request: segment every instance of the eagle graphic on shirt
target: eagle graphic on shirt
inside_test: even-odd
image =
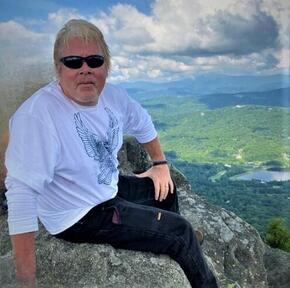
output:
[[[114,160],[113,151],[117,148],[118,144],[118,132],[119,134],[118,120],[109,108],[106,107],[104,108],[108,115],[109,121],[108,128],[106,134],[106,139],[102,139],[99,135],[97,135],[88,129],[84,124],[81,118],[80,113],[75,113],[74,116],[75,124],[77,132],[83,143],[87,155],[100,163],[100,172],[98,176],[98,184],[104,184],[109,185],[111,182],[113,173],[117,171],[116,165],[114,164]]]

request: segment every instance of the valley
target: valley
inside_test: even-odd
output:
[[[143,96],[139,100],[150,113],[160,136],[162,146],[170,162],[183,172],[189,180],[194,192],[205,198],[210,202],[232,211],[251,224],[258,230],[263,237],[270,219],[274,217],[283,217],[286,221],[286,225],[290,228],[290,181],[261,181],[256,179],[248,180],[240,180],[236,176],[263,167],[272,167],[277,170],[282,170],[290,167],[290,127],[289,88],[260,92],[247,92],[244,97],[237,97],[237,93],[206,95],[168,95],[163,91],[161,96],[147,97]]]

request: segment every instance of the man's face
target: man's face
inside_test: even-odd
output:
[[[82,67],[78,69],[72,69],[67,67],[61,62],[58,69],[58,73],[60,84],[65,95],[77,103],[81,105],[89,106],[96,105],[98,101],[99,96],[105,84],[106,78],[108,73],[105,63],[101,67],[95,68],[90,68],[84,61]],[[93,41],[84,42],[81,38],[76,38],[69,39],[68,45],[62,49],[61,53],[61,57],[72,56],[80,56],[84,57],[92,55],[102,55],[101,51],[97,44]]]

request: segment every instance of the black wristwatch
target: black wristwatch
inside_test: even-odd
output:
[[[168,164],[166,160],[156,160],[152,161],[152,166],[154,166]]]

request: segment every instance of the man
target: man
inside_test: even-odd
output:
[[[138,103],[129,98],[125,91],[106,82],[110,66],[110,53],[102,34],[96,26],[83,20],[70,20],[58,33],[54,48],[54,59],[58,80],[50,83],[38,91],[22,104],[10,121],[10,140],[6,154],[6,164],[8,171],[6,180],[8,205],[8,222],[15,258],[17,277],[23,287],[34,287],[36,266],[35,259],[34,232],[38,230],[37,217],[42,222],[47,230],[56,237],[73,242],[108,243],[117,248],[168,254],[180,264],[193,287],[217,287],[216,280],[204,261],[196,235],[189,223],[179,215],[176,191],[170,176],[169,169],[150,116]],[[153,162],[153,166],[138,177],[118,177],[117,164],[117,153],[121,146],[124,133],[133,135],[145,147]]]

